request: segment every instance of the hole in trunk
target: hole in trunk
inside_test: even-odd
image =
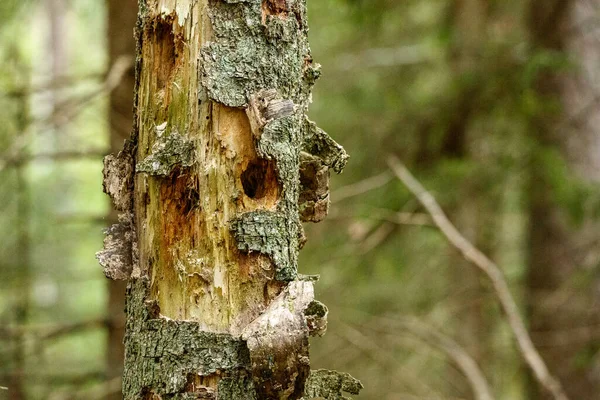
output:
[[[261,199],[274,192],[278,192],[278,185],[275,171],[274,162],[262,159],[258,159],[249,163],[247,167],[241,175],[241,179],[244,192],[250,199]]]

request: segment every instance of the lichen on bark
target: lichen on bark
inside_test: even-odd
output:
[[[244,2],[214,2],[209,12],[215,38],[203,48],[201,74],[203,84],[210,98],[231,107],[246,107],[250,97],[261,90],[275,89],[285,98],[291,99],[296,103],[307,100],[311,84],[304,76],[305,69],[310,69],[305,60],[310,59],[310,52],[306,36],[307,29],[305,23],[306,13],[304,1],[292,0],[287,2],[288,6],[280,15],[268,15],[264,11],[262,1],[253,0]]]
[[[209,376],[217,373],[224,374],[236,374],[239,369],[249,368],[250,363],[249,352],[244,341],[229,334],[217,333],[202,330],[200,325],[192,321],[176,321],[160,316],[159,311],[154,303],[149,300],[149,283],[146,278],[130,281],[127,296],[127,333],[126,350],[128,361],[125,365],[123,394],[125,399],[138,399],[145,393],[152,393],[164,399],[185,392],[190,374]]]
[[[276,279],[284,281],[290,281],[296,278],[296,261],[297,254],[293,249],[297,247],[296,240],[292,235],[296,231],[297,227],[290,232],[287,215],[281,213],[261,211],[255,211],[242,214],[239,218],[233,221],[232,228],[236,240],[238,244],[238,249],[246,253],[253,252],[259,252],[270,256],[275,264],[276,268]]]
[[[194,144],[180,135],[177,131],[164,135],[164,129],[156,129],[159,139],[153,144],[151,154],[138,163],[136,167],[136,172],[145,172],[149,174],[168,177],[176,167],[189,167],[195,162],[194,151]]]
[[[306,383],[305,394],[303,400],[307,400],[315,398],[322,398],[330,400],[349,400],[342,394],[346,393],[358,395],[363,386],[360,381],[354,378],[350,375],[342,372],[320,369],[311,372],[310,376]]]

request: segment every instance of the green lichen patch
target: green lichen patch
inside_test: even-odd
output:
[[[227,376],[220,379],[218,383],[217,396],[217,400],[259,400],[255,390],[252,378],[243,370],[234,370]]]
[[[322,336],[326,333],[327,327],[327,320],[328,310],[327,306],[319,301],[313,300],[307,307],[304,311],[305,316],[307,325],[311,336]]]
[[[263,89],[275,89],[286,98],[292,99],[295,103],[307,106],[309,93],[312,82],[304,78],[305,60],[310,59],[310,52],[303,27],[305,23],[304,1],[291,0],[290,11],[280,16],[267,16],[263,22],[261,1],[237,2],[216,2],[211,5],[210,14],[215,40],[202,49],[201,79],[209,98],[231,107],[245,107],[251,95]]]
[[[292,253],[297,246],[296,239],[290,233],[288,220],[285,215],[276,212],[258,211],[243,214],[238,218],[232,222],[231,228],[238,245],[238,249],[246,253],[257,252],[270,256],[276,267],[276,278],[279,280],[291,280],[295,278],[296,274],[296,258]]]
[[[189,374],[195,374],[202,376],[250,368],[250,356],[245,341],[228,334],[205,332],[198,323],[187,321],[179,321],[162,318],[152,318],[147,300],[148,294],[148,279],[138,279],[130,282],[128,290],[127,312],[128,318],[127,326],[126,351],[130,362],[126,364],[124,374],[123,393],[126,400],[139,398],[143,392],[151,392],[166,398],[185,393]]]
[[[139,172],[144,172],[152,175],[163,176],[169,176],[176,167],[190,167],[195,161],[194,145],[192,141],[187,140],[177,132],[173,132],[163,137],[159,137],[152,147],[151,154],[137,164],[136,169]]]
[[[338,173],[341,173],[345,166],[349,157],[343,147],[336,142],[325,132],[313,122],[306,118],[304,127],[305,131],[303,147],[303,151],[318,157],[328,166]]]
[[[321,398],[329,400],[347,400],[350,398],[344,396],[343,393],[358,395],[363,386],[361,382],[347,373],[322,369],[312,371],[306,383],[305,390],[304,400],[316,398]]]

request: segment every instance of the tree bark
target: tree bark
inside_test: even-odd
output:
[[[14,173],[16,198],[17,198],[14,223],[16,239],[14,250],[15,265],[13,287],[16,288],[13,308],[14,322],[16,326],[27,326],[31,317],[31,294],[33,269],[32,262],[32,243],[30,225],[32,210],[31,191],[28,179],[26,165],[22,160],[26,157],[27,149],[22,149],[18,157],[22,157],[15,167]],[[14,336],[12,354],[13,367],[8,384],[8,399],[13,400],[25,400],[28,396],[27,380],[26,376],[29,366],[26,338],[23,333]],[[7,134],[14,134],[14,142],[26,139],[29,114],[29,105],[25,90],[16,97],[13,117],[15,122],[15,129],[8,129]],[[16,71],[27,71],[26,64],[22,59],[16,45],[11,45],[13,57],[8,62],[13,63]],[[17,73],[13,78],[17,82],[21,81],[26,82],[29,77],[26,72],[21,75]]]
[[[113,65],[122,57],[135,57],[136,45],[134,34],[138,8],[136,0],[108,0],[107,34],[109,46],[109,66]],[[107,310],[109,318],[107,345],[107,379],[111,379],[121,376],[123,372],[124,352],[125,316],[124,312],[126,283],[119,280],[108,280],[108,299]],[[117,153],[122,147],[125,140],[130,136],[133,123],[133,97],[135,81],[134,69],[132,65],[129,73],[125,74],[116,88],[111,92],[109,107],[110,147],[112,153]],[[118,223],[117,211],[113,208],[108,215],[109,221],[113,224]],[[107,400],[117,400],[122,399],[121,393],[114,393],[107,396]]]
[[[104,250],[97,255],[108,277],[128,279],[123,394],[125,399],[297,399],[305,396],[341,399],[341,391],[356,393],[361,384],[344,374],[320,370],[310,375],[308,352],[308,334],[323,334],[326,308],[314,300],[312,281],[297,274],[297,253],[304,239],[300,219],[317,221],[323,217],[328,205],[327,176],[329,167],[340,173],[348,157],[342,148],[306,118],[311,88],[320,72],[311,57],[307,41],[306,8],[303,0],[202,0],[198,1],[148,0],[140,3],[137,28],[137,57],[133,137],[118,155],[105,158],[105,189],[120,212],[120,223],[108,229]]]
[[[597,246],[600,236],[600,225],[591,204],[599,200],[584,193],[600,182],[600,136],[597,131],[599,106],[597,101],[600,91],[592,74],[599,69],[597,44],[586,33],[591,28],[580,21],[596,12],[591,5],[599,6],[597,2],[575,1],[532,2],[530,7],[530,31],[535,50],[540,54],[569,57],[573,63],[567,68],[542,68],[536,83],[536,89],[542,109],[533,119],[532,130],[536,145],[536,155],[532,160],[530,191],[530,252],[528,283],[530,302],[529,307],[532,330],[539,347],[550,368],[564,384],[571,399],[596,399],[600,390],[599,360],[595,335],[579,340],[568,332],[594,329],[600,321],[598,306],[598,276],[593,266],[598,264]],[[532,398],[544,398],[535,387]],[[550,343],[546,338],[556,338]],[[565,202],[565,194],[571,199]]]

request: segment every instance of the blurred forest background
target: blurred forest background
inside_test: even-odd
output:
[[[418,202],[387,167],[387,154],[399,156],[437,199],[460,231],[502,268],[542,357],[573,399],[592,400],[600,397],[600,0],[309,0],[310,40],[315,60],[322,64],[322,79],[316,84],[310,116],[344,146],[352,157],[344,174],[333,178],[331,215],[322,224],[306,226],[309,242],[301,254],[300,272],[321,274],[317,295],[330,309],[328,335],[312,341],[312,366],[348,371],[366,385],[359,399],[473,399],[473,389],[457,364],[460,355],[469,354],[487,379],[495,399],[547,399],[522,360],[489,282],[447,242]],[[121,146],[131,129],[133,30],[137,8],[136,0],[0,0],[0,399],[119,399],[123,286],[107,281],[93,255],[102,247],[103,230],[114,218],[102,189],[102,156]]]

